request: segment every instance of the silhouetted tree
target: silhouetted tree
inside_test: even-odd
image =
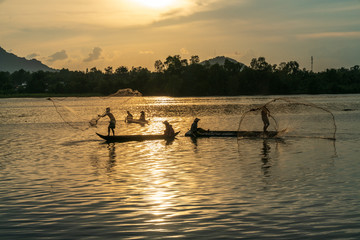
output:
[[[191,66],[193,64],[197,64],[201,61],[200,60],[199,56],[195,55],[196,56],[191,56],[190,61]]]
[[[42,71],[38,71],[38,72],[33,73],[31,78],[28,82],[26,89],[27,92],[32,93],[43,93],[47,90],[46,77],[46,73]]]
[[[255,70],[266,71],[272,71],[272,66],[268,63],[266,61],[264,57],[259,57],[258,59],[254,58],[251,60],[250,67]]]
[[[15,88],[10,79],[10,73],[8,72],[0,72],[0,93],[5,94],[9,94],[14,92],[15,90]]]
[[[155,70],[155,71],[161,73],[159,72],[163,72],[165,67],[161,60],[156,60],[154,64]]]
[[[115,71],[115,74],[121,75],[129,73],[128,72],[128,68],[124,66],[122,66],[118,67]]]
[[[113,73],[113,67],[109,66],[104,69],[106,75],[107,74],[109,75]]]
[[[188,65],[187,60],[181,60],[181,59],[180,55],[176,55],[172,56],[169,56],[164,63],[165,67],[167,73],[174,74],[180,74],[183,67],[185,67]]]
[[[151,72],[146,68],[134,67],[129,71],[127,67],[122,66],[113,71],[112,67],[105,68],[103,72],[94,67],[84,72],[65,69],[55,72],[29,72],[21,70],[12,73],[0,72],[0,94],[25,93],[62,93],[81,94],[86,93],[107,95],[115,92],[121,88],[130,88],[137,89],[145,95],[195,96],[243,95],[264,94],[295,94],[344,93],[360,93],[360,66],[356,65],[350,68],[330,69],[316,73],[301,69],[296,61],[282,62],[278,65],[267,63],[264,57],[251,59],[250,68],[244,68],[239,64],[226,60],[224,65],[199,64],[199,56],[192,56],[189,60],[183,59],[178,55],[167,57],[164,63],[160,60],[155,61],[155,71]]]

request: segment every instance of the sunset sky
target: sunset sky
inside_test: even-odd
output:
[[[110,65],[115,69],[120,66],[135,67],[141,66],[153,70],[155,60],[165,60],[168,55],[180,55],[184,60],[196,54],[203,60],[219,56],[227,56],[249,65],[251,58],[264,57],[271,65],[294,60],[300,64],[300,68],[310,69],[310,58],[314,56],[314,71],[323,71],[329,68],[351,67],[360,64],[360,0],[149,0],[0,0],[0,47],[21,57],[34,58],[53,68],[64,68],[83,71],[87,68],[96,67],[101,70]]]

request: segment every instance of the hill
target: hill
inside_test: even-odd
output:
[[[53,72],[58,70],[56,70],[51,68],[47,66],[39,61],[35,59],[30,60],[24,59],[26,58],[19,57],[11,53],[6,52],[3,48],[0,47],[0,71],[13,73],[14,72],[22,69],[26,71],[32,72],[41,71],[39,70]]]
[[[210,64],[208,65],[212,65],[219,64],[220,66],[224,66],[225,62],[225,60],[227,60],[233,63],[238,63],[242,66],[242,70],[245,66],[245,64],[239,62],[231,58],[223,56],[217,56],[217,57],[207,60],[201,62],[200,64],[205,65]]]

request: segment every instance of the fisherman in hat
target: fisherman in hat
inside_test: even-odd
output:
[[[168,121],[164,121],[163,124],[164,124],[166,128],[164,132],[164,135],[168,137],[173,137],[175,134],[174,130],[171,124],[170,125]]]
[[[143,111],[139,112],[141,113],[140,116],[140,118],[138,118],[142,121],[146,121],[145,118],[145,112]]]
[[[110,120],[109,122],[108,131],[108,137],[110,134],[110,128],[112,131],[113,135],[115,135],[114,131],[116,123],[115,117],[114,116],[110,111],[110,107],[107,107],[105,113],[101,115],[98,115],[98,117],[103,117],[108,116]]]
[[[133,119],[133,115],[128,111],[127,110],[127,115],[126,119]]]
[[[196,133],[198,130],[198,121],[200,121],[200,119],[196,118],[195,119],[191,126],[190,130],[192,133]]]

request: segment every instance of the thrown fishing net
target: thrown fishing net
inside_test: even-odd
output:
[[[120,89],[115,93],[105,97],[100,97],[78,98],[74,97],[58,98],[48,98],[48,100],[52,102],[55,110],[63,123],[74,129],[84,131],[92,128],[96,128],[99,124],[108,124],[109,121],[107,117],[103,118],[100,117],[105,114],[106,107],[110,107],[111,111],[114,115],[117,121],[122,120],[126,117],[126,111],[146,111],[147,105],[145,100],[139,91],[130,89]],[[139,104],[133,104],[132,102],[135,102]],[[130,109],[129,106],[133,106]]]
[[[262,121],[261,112],[262,107],[266,107],[269,111],[268,117],[270,124],[267,131],[280,131],[279,134],[288,137],[301,137],[335,139],[336,131],[337,129],[334,116],[331,111],[320,105],[307,102],[300,98],[276,98],[263,104],[255,105],[250,106],[248,110],[244,112],[239,122],[238,131],[246,130],[247,131],[263,131],[264,122]]]

